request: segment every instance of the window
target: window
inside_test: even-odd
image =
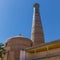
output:
[[[37,14],[39,11],[39,9],[37,8],[35,10]]]

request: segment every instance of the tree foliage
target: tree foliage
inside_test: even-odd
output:
[[[4,44],[0,43],[0,58],[2,58],[5,54],[6,52],[4,48]]]

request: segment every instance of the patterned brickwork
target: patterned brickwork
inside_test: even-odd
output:
[[[37,4],[34,4],[34,9],[33,18],[32,29],[32,33],[31,40],[33,41],[33,45],[41,44],[44,43],[44,37],[42,25],[41,20],[39,8],[39,4],[35,3]]]
[[[29,39],[24,37],[18,36],[16,37],[9,38],[5,44],[5,46],[7,53],[5,56],[5,59],[3,60],[20,60],[20,55],[21,57],[20,52],[20,51],[25,49],[26,48],[31,47],[32,41]],[[7,59],[6,57],[7,55]]]

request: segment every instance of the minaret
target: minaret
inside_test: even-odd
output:
[[[33,43],[33,47],[34,46],[44,43],[44,37],[42,25],[41,20],[39,8],[39,4],[37,2],[36,5],[35,3],[33,7],[34,7],[33,19],[32,28],[32,32],[31,39]]]

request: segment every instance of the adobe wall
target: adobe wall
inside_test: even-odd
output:
[[[12,38],[7,41],[5,45],[6,50],[7,52],[6,56],[7,56],[7,59],[5,56],[5,59],[3,60],[20,60],[20,50],[23,50],[28,47],[31,47],[31,43],[32,43],[29,39],[21,37],[14,37],[16,38]]]
[[[56,48],[58,49],[54,49],[46,51],[40,52],[30,53],[26,53],[26,56],[27,60],[29,59],[33,59],[34,60],[38,58],[41,58],[38,60],[42,59],[40,60],[60,60],[60,56],[57,55],[60,55],[60,48]]]

